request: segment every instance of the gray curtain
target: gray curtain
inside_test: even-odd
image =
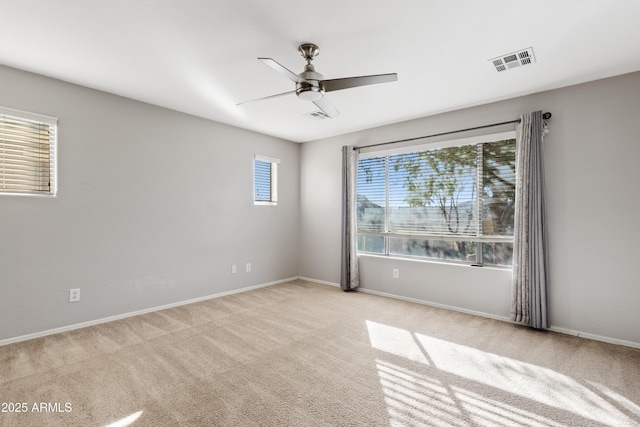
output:
[[[359,276],[357,252],[356,197],[358,153],[352,146],[342,146],[342,237],[341,268],[341,288],[346,291],[354,289],[359,286]]]
[[[533,113],[522,115],[520,124],[517,128],[516,159],[516,172],[517,178],[515,204],[512,303],[510,320],[539,329],[549,328],[547,303],[548,277],[547,233],[546,229],[543,151],[543,137],[546,125],[543,121],[541,110]]]

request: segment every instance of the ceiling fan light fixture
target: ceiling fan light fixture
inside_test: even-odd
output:
[[[304,101],[316,101],[322,98],[323,94],[320,88],[313,86],[307,87],[301,87],[296,91],[298,98]]]

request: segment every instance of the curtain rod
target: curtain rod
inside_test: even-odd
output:
[[[417,137],[387,142],[373,144],[361,146],[353,147],[353,150],[360,150],[360,149],[393,144],[412,141],[421,139],[430,138],[452,134],[475,130],[498,126],[515,123],[519,123],[521,120],[519,119],[514,120],[480,126],[457,130]],[[553,115],[549,112],[545,112],[542,116],[544,120],[550,119]]]

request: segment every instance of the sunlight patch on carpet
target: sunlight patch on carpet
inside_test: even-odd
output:
[[[535,404],[541,404],[549,408],[571,412],[584,418],[608,424],[613,420],[618,420],[633,426],[634,421],[609,402],[606,397],[592,390],[575,379],[551,369],[524,362],[421,334],[415,334],[416,338],[427,352],[435,367],[440,370],[458,375],[464,378],[528,400]],[[604,369],[600,365],[593,369]]]
[[[427,364],[429,363],[423,352],[417,344],[413,336],[409,331],[367,320],[366,323],[370,341],[372,347],[407,359]]]
[[[451,421],[459,418],[460,412],[456,406],[455,402],[441,382],[419,372],[382,360],[376,360],[377,367],[387,409],[392,425],[410,425],[415,422],[431,425],[451,425]]]
[[[635,403],[604,385],[593,381],[588,381],[589,384],[599,392],[601,393],[604,398],[609,400],[611,403],[620,407],[637,417],[636,421],[640,426],[640,405]]]
[[[142,415],[143,411],[139,411],[137,412],[132,414],[113,423],[111,423],[105,426],[106,427],[125,427],[131,425]]]
[[[409,425],[415,422],[427,422],[431,425],[466,425],[470,422],[482,426],[508,426],[563,427],[561,420],[573,417],[587,423],[595,422],[607,425],[634,425],[640,412],[640,406],[605,386],[594,382],[578,380],[555,370],[399,328],[366,320],[371,347],[382,352],[375,362],[387,409],[393,425]]]

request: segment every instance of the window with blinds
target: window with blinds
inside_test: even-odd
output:
[[[0,107],[0,194],[28,194],[55,195],[56,191],[56,164],[55,159],[57,118]]]
[[[486,136],[482,141],[469,144],[436,148],[376,155],[372,154],[361,156],[358,166],[357,197],[358,248],[362,252],[399,256],[431,258],[476,264],[511,265],[515,188],[515,138],[495,139]]]
[[[256,155],[254,158],[254,204],[273,205],[277,204],[277,180],[278,175],[277,171],[280,160],[278,159]]]

